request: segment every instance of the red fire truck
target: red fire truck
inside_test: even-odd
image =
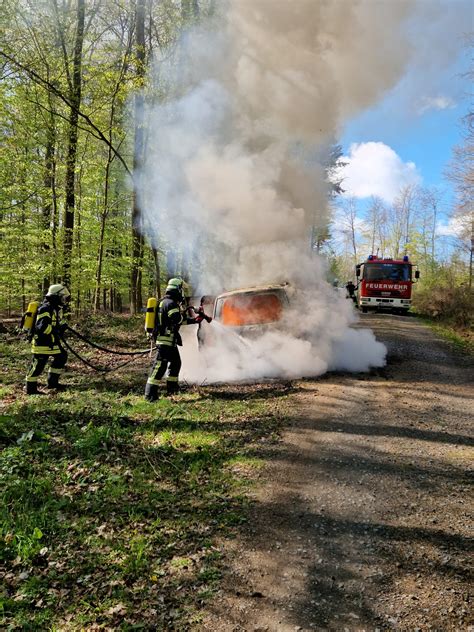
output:
[[[370,310],[388,309],[396,313],[406,313],[411,306],[412,288],[415,279],[419,279],[419,270],[412,270],[415,266],[409,261],[409,257],[404,255],[403,259],[380,258],[370,254],[366,261],[356,266],[356,274],[358,281],[356,297],[358,307],[365,313]]]

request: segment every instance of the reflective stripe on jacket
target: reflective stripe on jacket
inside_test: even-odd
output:
[[[38,310],[34,331],[31,350],[33,354],[44,354],[55,355],[61,353],[61,349],[59,345],[59,330],[60,326],[66,323],[63,313],[61,308],[56,308],[48,301],[44,301]]]
[[[155,337],[158,345],[171,346],[175,346],[181,343],[181,338],[179,334],[179,328],[183,320],[179,304],[169,296],[165,296],[160,302],[157,309],[157,315],[155,327]]]
[[[158,345],[168,346],[173,347],[182,345],[182,340],[179,331],[181,325],[195,324],[199,321],[195,318],[191,318],[184,316],[177,301],[167,294],[160,302],[157,308],[154,336]]]

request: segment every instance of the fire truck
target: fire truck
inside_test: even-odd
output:
[[[413,284],[419,277],[419,271],[414,269],[415,265],[410,262],[408,255],[402,259],[380,258],[370,254],[366,260],[356,266],[357,286],[356,298],[358,307],[365,313],[371,310],[387,309],[395,313],[407,313],[411,305]]]

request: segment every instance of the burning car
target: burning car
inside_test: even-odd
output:
[[[257,336],[265,330],[277,327],[290,303],[290,285],[267,285],[240,289],[223,293],[215,297],[213,304],[213,315],[214,323],[218,325],[218,329],[206,327],[202,327],[198,333],[198,338],[200,345],[212,346],[216,338],[225,331],[239,339]],[[209,314],[209,305],[207,310]]]
[[[285,311],[289,306],[289,285],[269,285],[240,289],[224,293],[216,297],[214,308],[214,319],[225,327],[237,328],[240,333],[250,333],[256,330],[261,331],[261,328],[274,325],[280,321]]]

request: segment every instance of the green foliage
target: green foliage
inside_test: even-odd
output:
[[[217,591],[222,571],[218,538],[233,531],[245,520],[248,501],[245,494],[252,482],[252,473],[266,461],[266,447],[276,439],[279,426],[279,408],[288,388],[282,385],[234,387],[225,391],[220,387],[193,388],[171,399],[163,398],[153,405],[143,399],[144,375],[149,358],[104,381],[72,362],[73,375],[66,376],[72,391],[28,399],[21,391],[28,356],[18,363],[18,341],[7,335],[2,343],[10,382],[0,420],[0,565],[4,580],[1,594],[0,627],[23,629],[91,629],[98,625],[120,629],[188,629],[199,619],[199,607]],[[136,319],[113,318],[116,336],[136,347],[141,331]],[[102,317],[87,322],[92,336],[107,340],[113,334]]]
[[[6,0],[2,6],[2,80],[0,84],[0,110],[2,141],[0,164],[0,243],[3,275],[0,287],[0,310],[9,314],[24,310],[28,301],[39,296],[46,284],[61,280],[63,265],[65,186],[72,73],[76,22],[76,3],[27,3],[22,0]],[[135,7],[133,3],[86,3],[86,26],[82,59],[82,94],[81,111],[91,122],[80,116],[79,121],[75,183],[75,208],[72,277],[73,298],[76,310],[98,306],[119,311],[127,303],[130,289],[132,191],[129,175],[121,160],[109,147],[114,146],[131,172],[133,159],[134,127],[133,95],[138,86],[135,41]],[[146,30],[147,60],[152,49],[162,49],[175,41],[184,23],[178,2],[147,2]],[[154,290],[156,271],[151,251],[147,246],[143,263],[143,291]],[[165,97],[164,86],[145,85],[146,100]],[[160,264],[165,267],[165,255],[159,253]]]

